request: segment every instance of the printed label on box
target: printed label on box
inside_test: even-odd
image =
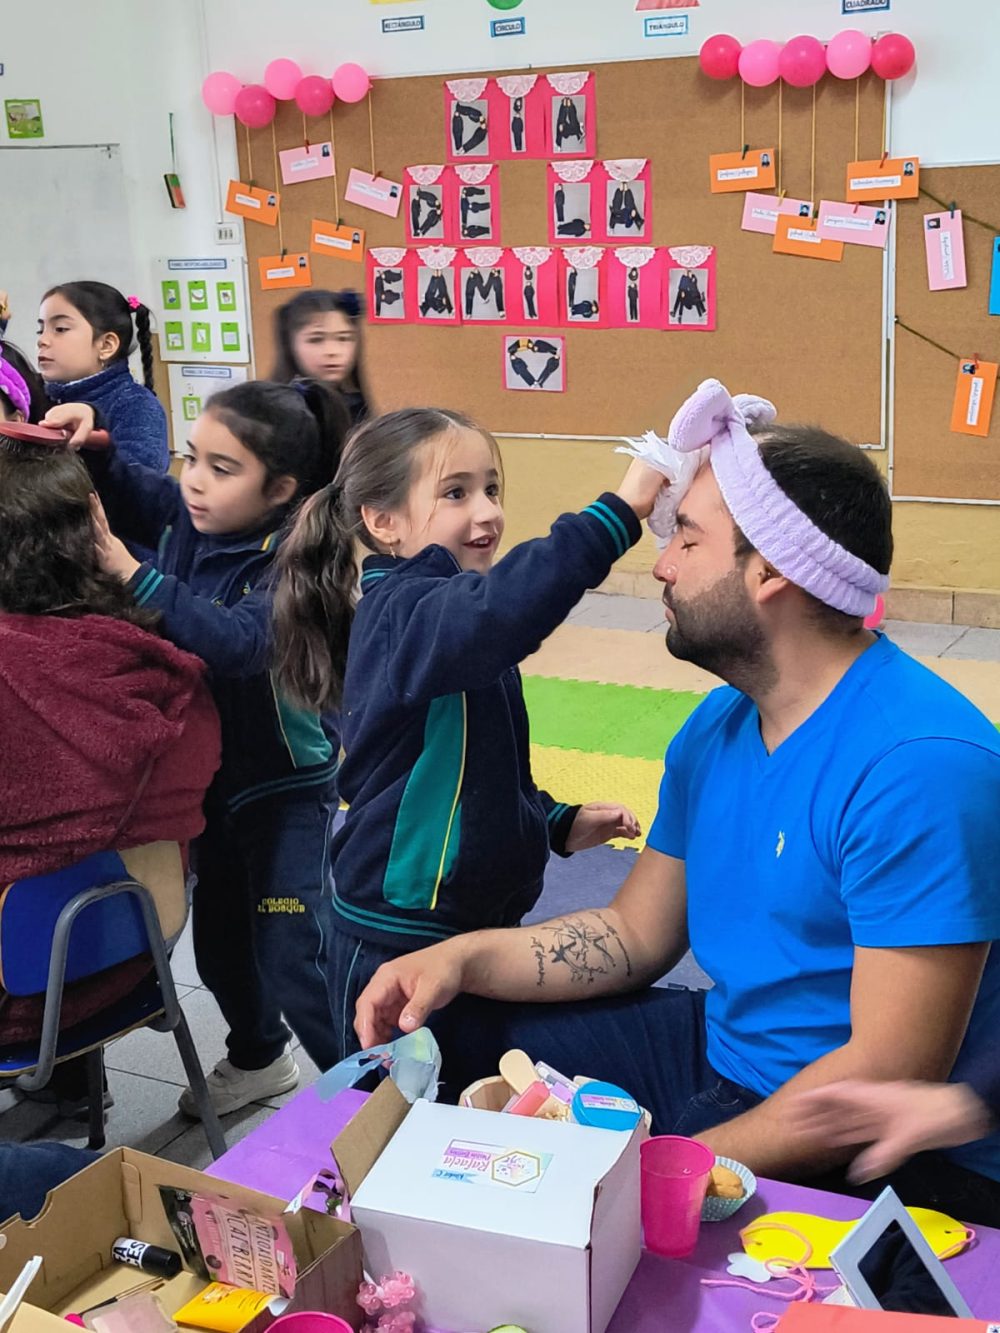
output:
[[[580,1092],[580,1103],[584,1108],[628,1113],[637,1112],[640,1108],[632,1098]]]
[[[552,1158],[552,1154],[537,1153],[522,1149],[457,1140],[452,1140],[443,1154],[439,1166],[431,1172],[434,1179],[453,1181],[457,1183],[478,1184],[507,1189],[514,1188],[523,1193],[536,1193]]]
[[[647,38],[664,37],[686,35],[689,29],[689,19],[686,14],[667,17],[655,17],[649,16],[644,19],[644,36]]]

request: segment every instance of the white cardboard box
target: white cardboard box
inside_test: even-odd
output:
[[[640,1256],[639,1130],[633,1135],[421,1101],[395,1117],[400,1122],[352,1194],[352,1221],[361,1229],[368,1272],[379,1274],[401,1269],[413,1274],[423,1298],[422,1315],[434,1327],[453,1330],[484,1329],[510,1322],[547,1333],[604,1333]],[[367,1106],[343,1134],[358,1136]],[[334,1146],[342,1165],[340,1139]],[[379,1135],[368,1133],[369,1148]]]

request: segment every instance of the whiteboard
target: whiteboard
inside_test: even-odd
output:
[[[118,144],[64,147],[0,147],[0,197],[3,201],[3,218],[0,227],[0,287],[8,291],[13,314],[6,336],[33,358],[39,301],[47,289],[62,282],[87,279],[109,282],[127,295],[135,290],[135,266],[131,248],[126,190]]]

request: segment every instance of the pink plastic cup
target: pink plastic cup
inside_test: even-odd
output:
[[[345,1320],[335,1315],[321,1312],[301,1311],[280,1316],[272,1322],[268,1330],[278,1330],[282,1333],[353,1333],[352,1326]]]
[[[640,1148],[641,1176],[641,1211],[645,1248],[664,1257],[677,1258],[687,1256],[693,1251],[698,1237],[702,1208],[715,1156],[706,1146],[691,1139],[679,1136],[661,1136],[648,1139]]]

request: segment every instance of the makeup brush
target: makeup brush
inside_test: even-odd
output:
[[[28,451],[23,449],[23,445],[40,445],[58,449],[66,446],[72,433],[70,430],[46,427],[20,422],[2,421],[0,425],[0,449],[15,454]],[[94,448],[106,447],[110,442],[110,437],[107,431],[92,431],[86,441],[87,447]]]

